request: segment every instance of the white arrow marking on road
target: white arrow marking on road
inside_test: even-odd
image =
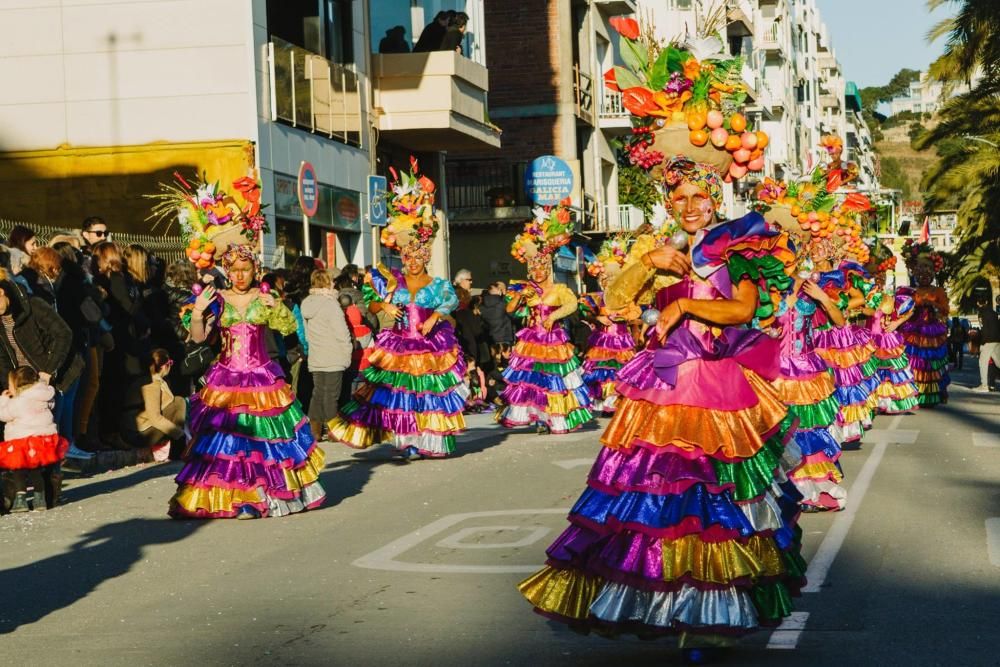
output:
[[[582,458],[580,459],[574,459],[555,461],[552,464],[564,469],[568,470],[579,467],[588,466],[593,466],[594,458]]]
[[[881,437],[848,491],[849,502],[847,508],[837,516],[814,557],[809,564],[806,574],[808,584],[802,589],[802,593],[814,593],[819,592],[834,561],[842,547],[876,471],[883,457],[889,442],[895,440],[895,433],[901,433],[904,443],[914,431],[900,431],[896,428],[902,419],[902,415],[898,415],[893,418],[887,431],[878,431],[876,435]]]
[[[972,438],[974,447],[991,448],[1000,448],[1000,435],[992,433],[973,433]]]
[[[986,530],[987,548],[989,559],[992,565],[1000,567],[1000,517],[986,519],[985,524]]]
[[[781,624],[773,631],[766,647],[768,649],[795,649],[797,645],[802,632],[805,628],[807,620],[809,616],[809,612],[798,611],[800,612],[793,612],[783,620]]]

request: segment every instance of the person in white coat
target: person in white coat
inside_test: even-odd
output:
[[[324,425],[339,414],[339,400],[344,372],[351,364],[354,343],[336,292],[333,288],[330,273],[326,270],[315,270],[311,276],[311,288],[308,295],[302,302],[300,308],[304,322],[309,351],[307,360],[309,372],[313,374],[314,388],[308,411],[311,429],[317,442],[322,440]]]

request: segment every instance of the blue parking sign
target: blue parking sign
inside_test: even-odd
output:
[[[387,181],[386,177],[377,175],[369,175],[368,180],[368,191],[369,221],[372,226],[385,226],[387,223]]]

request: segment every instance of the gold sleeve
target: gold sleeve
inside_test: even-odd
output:
[[[634,304],[642,291],[654,277],[655,269],[646,266],[643,262],[639,261],[627,266],[612,282],[605,291],[604,295],[606,308],[611,311],[623,310]]]
[[[552,316],[557,320],[562,319],[576,312],[578,305],[578,299],[570,289],[564,285],[558,284],[556,287],[554,296],[556,301],[557,309]]]

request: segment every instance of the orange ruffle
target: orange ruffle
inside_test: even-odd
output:
[[[889,349],[876,349],[875,356],[881,360],[892,360],[901,357],[905,352],[905,346],[901,345],[897,347]]]
[[[870,345],[864,345],[845,350],[829,349],[816,349],[817,353],[832,367],[842,369],[854,367],[865,363],[870,359],[874,352],[874,346]]]
[[[571,344],[543,345],[534,343],[518,342],[515,346],[514,353],[531,359],[537,361],[548,363],[565,363],[574,357],[574,348]]]
[[[200,394],[201,401],[209,406],[222,409],[231,409],[239,407],[247,407],[252,412],[260,412],[290,406],[294,400],[294,396],[289,386],[285,385],[276,391],[229,391],[206,387]]]
[[[938,348],[944,346],[947,341],[947,335],[943,335],[934,337],[928,337],[916,334],[904,334],[904,338],[907,344],[916,347],[924,349],[929,348]]]
[[[655,446],[671,445],[686,451],[700,450],[710,456],[720,451],[728,458],[750,458],[763,446],[762,436],[775,428],[786,417],[787,409],[771,386],[754,372],[743,369],[744,375],[758,397],[758,404],[744,410],[726,411],[681,405],[664,406],[620,396],[615,414],[601,440],[607,447],[615,449],[629,449],[637,439]]]
[[[787,405],[813,405],[829,397],[835,390],[834,380],[829,372],[824,372],[806,380],[796,380],[778,377],[773,383],[782,401]]]
[[[458,352],[454,350],[439,354],[426,353],[407,355],[396,355],[381,348],[373,348],[368,358],[369,364],[378,368],[390,371],[407,373],[411,375],[434,374],[441,374],[451,371],[457,362],[458,358]]]
[[[624,364],[631,360],[635,355],[635,350],[613,350],[601,348],[592,348],[585,354],[585,359],[593,361],[607,361],[612,360]]]

